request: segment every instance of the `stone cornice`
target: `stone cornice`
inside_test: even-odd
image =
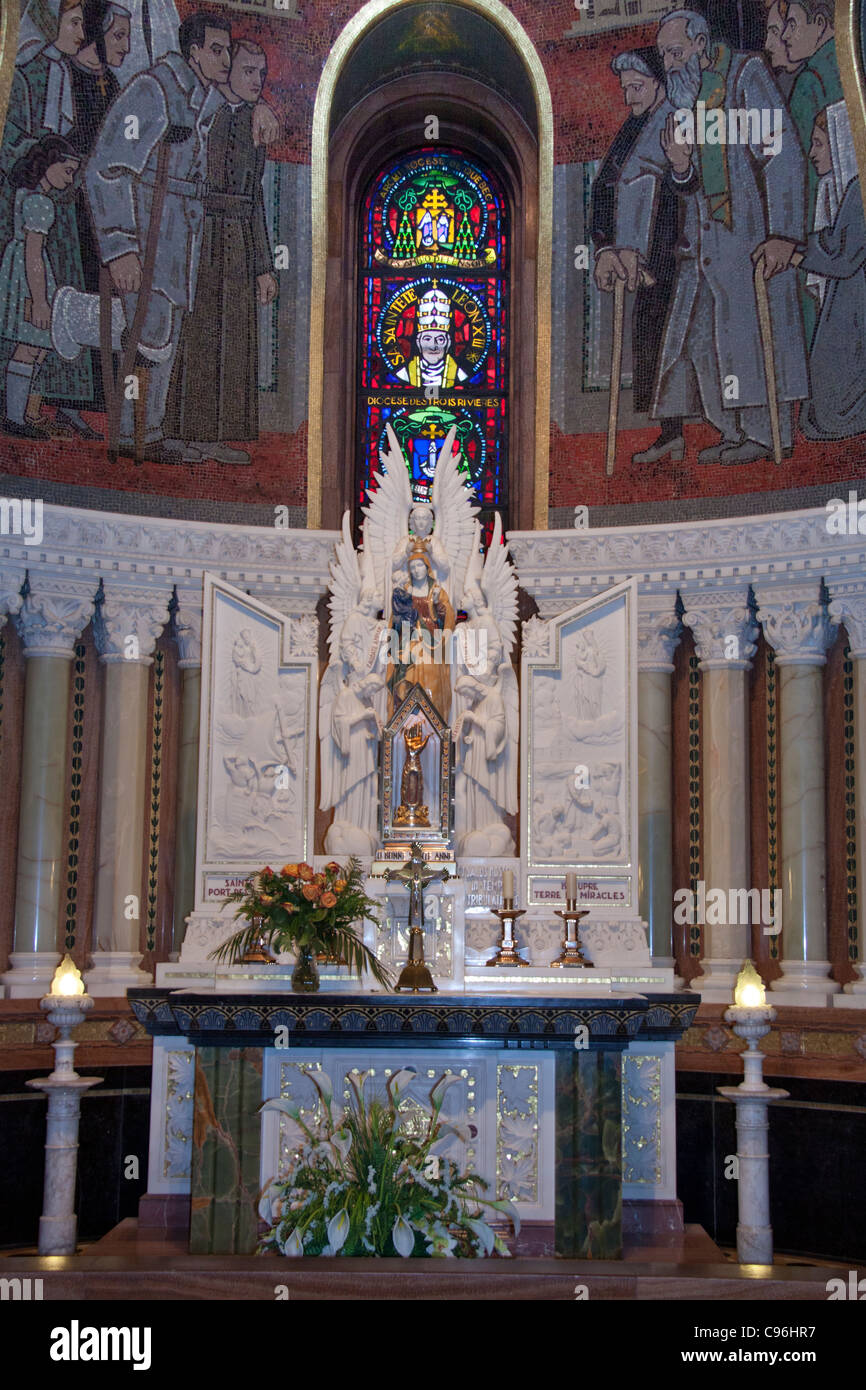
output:
[[[290,606],[294,613],[312,612],[326,589],[338,532],[228,525],[100,512],[45,504],[43,512],[43,535],[40,545],[27,545],[17,536],[0,536],[0,563],[4,576],[23,579],[28,572],[34,584],[37,576],[63,576],[80,582],[90,575],[94,598],[101,580],[107,594],[113,580],[140,590],[152,588],[162,593],[167,585],[201,596],[202,575],[209,571],[266,602]]]
[[[828,510],[821,509],[705,522],[539,532],[509,532],[508,543],[523,587],[536,601],[545,619],[632,576],[638,579],[641,594],[669,594],[729,584],[731,580],[752,584],[789,584],[823,578],[832,596],[835,582],[861,581],[866,590],[866,537],[856,534],[839,536],[828,531]]]

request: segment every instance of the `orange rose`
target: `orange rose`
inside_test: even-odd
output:
[[[335,892],[342,893],[345,889],[347,885],[347,881],[344,879],[337,879],[333,886]]]
[[[284,865],[281,870],[281,875],[288,878],[298,878],[298,865],[293,863]]]
[[[270,895],[263,894],[259,896],[259,900],[260,904],[267,906],[271,905],[274,901],[274,897]]]
[[[336,873],[341,873],[341,865],[334,861],[330,861],[325,867],[327,872]]]
[[[298,865],[298,873],[300,878],[306,882],[310,882],[314,877],[314,870],[308,863],[303,862]]]
[[[314,902],[318,901],[321,895],[321,889],[313,883],[305,883],[302,888],[302,895],[309,901]]]
[[[326,880],[325,875],[321,873],[316,873],[312,881],[314,883],[320,887],[324,887]]]
[[[336,906],[337,899],[334,893],[330,891],[326,891],[322,894],[321,901],[322,907],[330,908]]]

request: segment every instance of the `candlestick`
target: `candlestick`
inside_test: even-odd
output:
[[[565,910],[556,910],[556,915],[565,921],[565,933],[560,954],[551,964],[551,968],[581,968],[590,966],[591,962],[587,961],[583,955],[579,935],[579,923],[584,917],[589,915],[589,909],[577,909],[575,899],[569,899]]]
[[[514,921],[525,913],[525,909],[515,909],[509,900],[502,909],[492,909],[502,925],[502,934],[498,948],[494,956],[486,962],[487,967],[508,966],[526,967],[531,964],[518,954],[518,947],[514,934]]]

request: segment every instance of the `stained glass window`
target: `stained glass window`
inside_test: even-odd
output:
[[[379,451],[389,422],[401,445],[416,501],[430,498],[436,457],[450,428],[455,425],[464,467],[482,506],[482,520],[489,524],[493,511],[507,508],[508,220],[503,190],[490,172],[458,150],[424,147],[384,166],[372,180],[361,211],[360,250],[359,503],[366,502],[372,474],[380,468]]]

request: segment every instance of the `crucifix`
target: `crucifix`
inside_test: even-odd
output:
[[[409,941],[408,958],[395,987],[396,991],[419,992],[423,990],[438,992],[424,958],[423,928],[424,922],[423,891],[429,883],[446,879],[449,872],[428,865],[424,858],[422,847],[418,841],[413,841],[409,860],[398,869],[388,870],[383,877],[390,881],[399,881],[409,888],[410,897],[408,923],[409,927]]]

